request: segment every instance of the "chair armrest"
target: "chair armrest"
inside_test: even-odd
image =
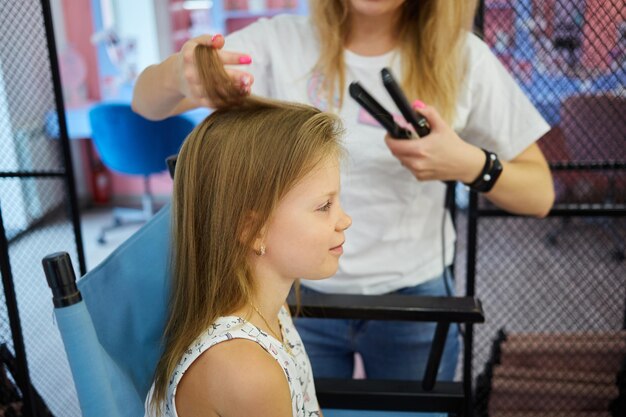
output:
[[[476,297],[435,297],[400,295],[370,295],[304,294],[301,297],[300,309],[302,317],[329,318],[338,318],[405,321],[464,323],[483,323],[485,319],[481,303]],[[297,309],[295,296],[291,294],[287,300],[291,311],[294,315]]]
[[[470,297],[434,297],[399,295],[366,295],[306,294],[301,296],[299,308],[301,317],[336,319],[392,320],[399,321],[438,322],[423,378],[419,383],[420,392],[414,390],[416,396],[426,400],[426,404],[434,399],[431,395],[436,383],[436,379],[450,323],[462,323],[471,324],[484,322],[484,315],[480,301],[476,298]],[[295,294],[289,294],[288,303],[293,316],[298,310]],[[381,392],[374,396],[376,401],[383,402],[392,398],[393,394]],[[338,384],[346,384],[353,388],[353,382],[345,381]]]
[[[315,378],[315,385],[318,402],[325,408],[394,411],[451,412],[460,414],[463,410],[465,402],[465,397],[462,384],[457,382],[438,382],[434,389],[427,391],[422,388],[420,381],[382,380],[373,380],[369,379],[353,380]]]

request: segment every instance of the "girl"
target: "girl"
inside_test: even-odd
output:
[[[313,105],[338,113],[347,130],[346,143],[350,156],[342,170],[342,203],[355,218],[337,275],[327,281],[303,283],[305,291],[324,293],[446,295],[453,286],[445,272],[453,259],[455,234],[444,208],[444,179],[466,183],[503,209],[514,213],[542,217],[548,213],[555,197],[548,165],[535,142],[550,128],[482,40],[470,33],[476,0],[314,0],[310,2],[311,17],[283,16],[260,21],[225,38],[218,35],[201,36],[186,43],[181,50],[160,64],[147,68],[137,81],[132,106],[144,116],[157,119],[198,106],[213,106],[212,97],[199,85],[193,50],[200,44],[216,48],[235,88],[243,94],[254,93]],[[308,350],[316,377],[351,377],[354,351],[361,353],[368,378],[421,378],[435,327],[429,324],[365,322],[348,320],[301,319],[296,323]],[[431,134],[420,140],[399,141],[385,136],[384,130],[346,94],[350,81],[359,81],[388,109],[396,108],[381,83],[380,70],[389,66],[402,82],[406,96],[422,100],[414,104],[431,123]],[[447,379],[454,377],[457,354],[456,326],[451,327],[438,378]]]
[[[165,346],[146,405],[147,414],[171,417],[200,416],[241,417],[305,417],[321,415],[317,402],[308,357],[285,305],[286,297],[297,278],[319,280],[335,274],[343,250],[344,232],[352,223],[338,201],[339,187],[340,125],[336,117],[308,106],[238,96],[231,100],[232,92],[226,87],[213,98],[224,97],[223,109],[215,111],[190,134],[180,152],[175,172],[172,214],[174,251],[172,294],[169,317],[165,333]],[[214,49],[197,48],[195,54],[209,66],[218,59]],[[228,76],[222,71],[203,71],[205,82],[222,82]]]

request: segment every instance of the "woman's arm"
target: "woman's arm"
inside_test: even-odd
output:
[[[453,180],[471,184],[478,176],[484,165],[486,156],[481,149],[462,140],[441,118],[435,109],[419,103],[417,110],[427,118],[431,126],[431,133],[424,138],[413,140],[396,140],[386,136],[386,142],[392,153],[419,180]],[[503,170],[493,189],[484,195],[491,201],[502,209],[517,214],[545,217],[553,205],[554,193],[552,178],[548,165],[538,146],[534,142],[520,154],[509,162],[502,161]]]
[[[217,344],[206,351],[189,367],[178,386],[176,397],[176,409],[179,417],[292,417],[292,407],[290,390],[284,373],[279,364],[257,344],[249,340],[236,339]]]
[[[199,107],[199,105],[190,100],[185,98],[178,81],[176,68],[178,57],[176,54],[171,56],[161,63],[147,67],[140,75],[136,82],[133,93],[132,107],[135,112],[151,120],[159,120],[185,111],[195,107]]]
[[[198,107],[213,107],[200,81],[194,56],[194,50],[197,45],[202,44],[219,49],[218,54],[225,65],[235,65],[248,64],[252,61],[248,55],[220,50],[224,47],[224,38],[220,35],[203,35],[190,40],[184,44],[180,51],[172,55],[162,62],[145,69],[138,78],[133,92],[132,107],[135,112],[151,120],[159,120]],[[252,75],[247,72],[227,68],[226,71],[231,78],[233,83],[240,87],[243,93],[249,94],[251,85],[254,81]]]
[[[533,143],[519,155],[509,162],[502,161],[503,169],[502,174],[491,191],[484,196],[499,207],[512,213],[530,215],[538,217],[546,217],[552,207],[555,198],[552,177],[547,162],[537,144]]]

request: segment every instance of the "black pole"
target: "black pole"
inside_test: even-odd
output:
[[[24,416],[37,416],[35,406],[34,408],[33,394],[29,374],[25,349],[13,279],[10,261],[8,242],[4,226],[1,205],[0,201],[0,272],[4,289],[5,300],[9,319],[13,342],[13,347],[15,352],[16,366],[15,380],[22,394]]]
[[[476,192],[470,190],[468,213],[468,228],[466,286],[466,296],[475,296],[475,280],[477,248],[478,204],[478,196]],[[465,328],[464,339],[464,353],[463,374],[464,392],[466,399],[466,404],[465,415],[468,417],[473,417],[473,381],[472,368],[473,346],[473,324],[467,323]],[[484,0],[479,0],[474,22],[475,31],[482,39],[484,36],[484,18],[485,4]]]
[[[437,322],[436,329],[427,364],[422,383],[422,388],[426,391],[431,391],[435,385],[438,372],[450,324],[449,322]]]
[[[57,118],[59,126],[59,140],[61,144],[65,167],[65,182],[69,198],[69,209],[71,221],[74,231],[80,274],[83,275],[86,273],[86,267],[80,223],[80,217],[77,194],[75,184],[75,177],[73,168],[69,140],[67,129],[59,68],[53,27],[52,16],[49,0],[41,0],[42,10],[50,61],[51,77],[54,89],[57,114]]]
[[[472,190],[469,197],[468,220],[467,264],[466,281],[466,296],[475,296],[475,291],[476,259],[477,255],[478,221],[478,194]],[[465,332],[463,378],[464,384],[464,391],[467,399],[466,408],[466,416],[471,417],[473,414],[472,384],[473,386],[472,374],[473,336],[473,324],[467,323]]]
[[[484,36],[484,0],[479,0],[478,6],[474,21],[474,26],[476,33],[480,36],[481,40]]]

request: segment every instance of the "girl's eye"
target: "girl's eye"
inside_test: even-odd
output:
[[[329,211],[330,207],[331,207],[332,203],[331,201],[327,201],[327,202],[317,210],[324,212],[325,212]]]

